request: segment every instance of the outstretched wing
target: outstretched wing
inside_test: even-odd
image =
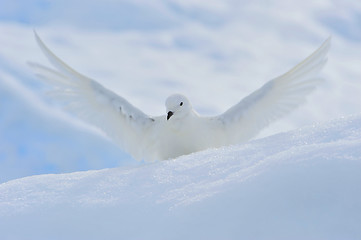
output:
[[[102,130],[113,140],[134,157],[140,159],[144,157],[143,151],[147,144],[146,133],[156,124],[155,119],[148,116],[124,99],[95,81],[77,72],[67,65],[48,49],[39,37],[34,30],[36,41],[45,55],[57,70],[56,71],[36,63],[28,63],[41,79],[51,84],[54,88],[48,95],[64,103],[64,108],[68,111],[85,121],[96,126]]]
[[[326,63],[327,59],[326,55],[330,47],[330,43],[331,39],[329,38],[311,55],[288,72],[266,83],[262,87],[243,99],[239,103],[232,107],[224,113],[212,119],[213,123],[214,120],[223,126],[228,136],[231,136],[230,142],[234,143],[247,140],[255,136],[262,129],[275,120],[290,112],[303,102],[307,94],[309,94],[322,79],[318,76],[320,71]]]

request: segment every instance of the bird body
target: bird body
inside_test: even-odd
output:
[[[217,116],[209,117],[202,117],[193,109],[189,100],[181,94],[175,94],[168,97],[165,103],[166,109],[166,115],[152,117],[145,114],[122,97],[107,89],[97,82],[73,70],[48,49],[35,32],[36,40],[44,53],[57,70],[35,63],[29,63],[40,78],[54,86],[51,96],[64,103],[64,109],[76,115],[85,121],[96,126],[102,130],[115,142],[137,159],[154,160],[160,160],[169,159],[210,148],[214,148],[244,142],[255,136],[265,127],[275,120],[290,112],[303,102],[307,94],[309,94],[321,80],[318,74],[327,61],[326,57],[330,44],[330,39],[326,40],[318,50],[288,72],[270,81],[223,113]]]

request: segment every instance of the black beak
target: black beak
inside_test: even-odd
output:
[[[167,115],[167,120],[171,119],[170,118],[173,114],[172,110],[171,112],[170,110]]]

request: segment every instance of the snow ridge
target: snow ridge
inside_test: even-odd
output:
[[[271,239],[303,239],[307,238],[348,239],[361,235],[356,223],[361,221],[361,194],[359,190],[361,163],[361,116],[352,116],[324,124],[320,124],[254,141],[241,145],[208,150],[167,161],[163,161],[136,167],[119,168],[63,174],[41,175],[14,180],[0,185],[0,196],[1,232],[13,236],[21,236],[25,233],[42,240],[54,235],[49,229],[41,233],[37,232],[40,223],[56,232],[66,228],[65,237],[72,239],[76,237],[93,239],[103,236],[113,240],[122,237],[129,239],[143,239],[147,237],[159,239],[181,239],[192,231],[192,239],[230,239],[257,236],[261,239],[272,235]],[[13,232],[9,226],[16,221],[20,227],[33,226],[24,232]],[[88,221],[100,227],[96,229],[87,228]],[[57,218],[51,223],[46,222],[50,219]],[[112,219],[105,223],[100,219]],[[88,216],[96,217],[89,221]],[[143,230],[138,232],[135,226]],[[265,229],[261,233],[256,229]],[[217,228],[204,227],[213,225]],[[78,232],[82,228],[87,230]],[[200,226],[194,227],[197,222]]]

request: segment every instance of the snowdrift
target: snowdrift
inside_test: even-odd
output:
[[[353,116],[314,126],[276,135],[241,145],[209,150],[167,161],[158,162],[135,167],[119,168],[63,174],[41,175],[23,178],[0,184],[0,239],[361,239],[361,233],[361,116]]]

